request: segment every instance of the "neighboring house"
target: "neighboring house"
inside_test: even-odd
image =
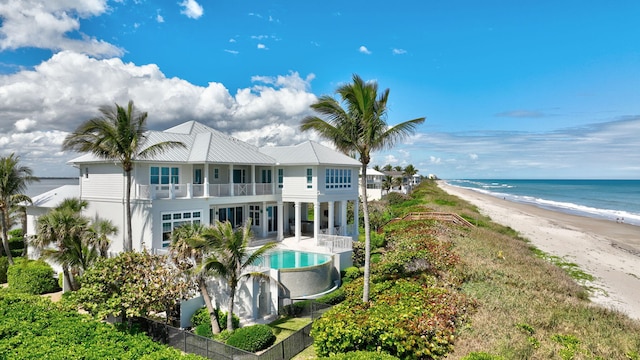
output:
[[[383,195],[383,182],[386,174],[371,168],[367,168],[367,197],[369,201],[380,200]],[[360,190],[360,196],[362,196],[361,189]],[[360,175],[362,175],[361,172],[360,170]]]
[[[172,149],[151,159],[137,160],[134,164],[131,195],[133,244],[134,250],[146,249],[157,252],[168,249],[173,229],[187,222],[213,224],[216,220],[229,221],[235,226],[240,226],[248,219],[252,219],[252,229],[255,237],[282,240],[286,234],[300,240],[303,234],[317,239],[319,234],[347,235],[357,239],[357,213],[355,223],[347,225],[347,202],[358,203],[358,171],[360,164],[357,160],[312,141],[308,141],[295,146],[258,148],[194,121],[189,121],[163,131],[149,131],[147,139],[150,144],[166,141],[179,141],[185,144],[185,148]],[[69,161],[80,170],[79,191],[74,195],[90,203],[84,215],[110,220],[120,229],[117,238],[112,239],[111,252],[117,253],[123,250],[123,239],[126,234],[125,201],[126,176],[119,164],[97,158],[89,153]],[[28,235],[35,235],[35,219],[44,211],[39,201],[28,210],[29,218]],[[307,217],[313,208],[314,222]]]

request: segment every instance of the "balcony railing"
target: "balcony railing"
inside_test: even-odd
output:
[[[164,184],[142,185],[137,185],[137,198],[144,199],[164,199],[220,197],[240,196],[269,195],[274,193],[272,183],[264,183],[224,184]]]

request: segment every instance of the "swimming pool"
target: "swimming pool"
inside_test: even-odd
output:
[[[277,280],[281,286],[280,291],[281,297],[295,299],[307,297],[322,293],[332,288],[339,279],[339,273],[334,267],[332,255],[300,251],[292,250],[277,249],[267,255],[262,259],[271,270],[271,276]]]
[[[289,250],[278,250],[269,254],[269,266],[273,269],[290,269],[314,266],[324,264],[332,259],[331,255]]]

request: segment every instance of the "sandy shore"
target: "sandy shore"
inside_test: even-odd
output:
[[[640,227],[616,222],[571,215],[508,201],[471,190],[451,186],[441,180],[438,185],[448,193],[459,197],[477,206],[482,214],[489,216],[493,221],[512,228],[517,231],[539,249],[549,254],[562,257],[579,265],[582,270],[597,278],[590,285],[600,289],[593,294],[592,301],[605,307],[621,311],[636,319],[640,319]]]

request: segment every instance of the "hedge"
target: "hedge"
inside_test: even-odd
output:
[[[16,259],[14,264],[9,266],[7,272],[7,280],[10,288],[16,291],[35,295],[53,292],[59,289],[51,266],[42,260],[36,260]]]
[[[203,333],[212,333],[208,311],[205,306],[194,313],[191,318],[192,325],[193,329],[200,328],[200,333],[196,332],[199,335],[204,336],[208,336],[200,334]],[[223,312],[216,308],[216,313],[221,330],[225,330],[227,327],[228,312]],[[233,322],[233,328],[236,329],[240,327],[240,320],[238,316],[234,314],[232,322]],[[208,327],[208,332],[203,328]]]
[[[359,351],[349,352],[341,354],[338,354],[329,358],[321,358],[318,360],[398,360],[398,358],[388,354],[384,353],[377,352]]]
[[[266,349],[274,343],[276,338],[272,330],[268,325],[259,324],[242,328],[235,330],[227,340],[226,344],[250,352],[255,352]]]
[[[89,360],[108,359],[175,360],[179,359],[196,360],[204,358],[194,355],[183,355],[177,350],[154,342],[143,333],[127,333],[117,330],[113,325],[93,320],[89,316],[80,314],[74,308],[51,302],[49,299],[3,289],[0,293],[0,359],[66,359],[70,360],[83,359]]]

